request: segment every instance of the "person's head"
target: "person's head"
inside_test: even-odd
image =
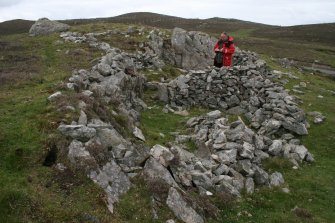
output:
[[[227,40],[228,36],[225,32],[221,33],[220,38],[220,39],[224,41]]]

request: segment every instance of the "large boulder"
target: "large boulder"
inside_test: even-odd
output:
[[[61,32],[69,30],[70,26],[66,24],[55,21],[52,21],[46,18],[42,18],[38,20],[32,25],[32,26],[29,31],[29,34],[33,36],[42,35],[46,35],[58,32]]]
[[[173,49],[175,53],[175,64],[180,67],[186,69],[201,69],[207,66],[212,65],[214,55],[212,50],[216,40],[207,34],[201,32],[197,32],[193,31],[189,32],[180,28],[174,28],[173,33],[171,37],[171,44]]]

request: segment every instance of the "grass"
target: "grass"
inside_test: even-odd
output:
[[[112,222],[108,210],[106,210],[103,192],[84,176],[76,176],[72,173],[63,175],[52,169],[42,165],[47,146],[48,136],[54,134],[58,123],[64,114],[58,114],[55,108],[48,104],[46,98],[58,88],[67,77],[69,77],[73,68],[89,68],[91,60],[99,56],[100,52],[90,49],[84,49],[88,54],[70,54],[80,47],[70,43],[62,45],[53,44],[58,36],[38,37],[32,38],[24,34],[21,35],[1,36],[1,42],[5,42],[15,46],[6,50],[3,55],[5,59],[1,61],[1,74],[8,75],[12,69],[22,71],[14,77],[6,77],[5,81],[1,83],[0,94],[0,133],[0,222],[84,222],[82,214],[97,216],[100,220]],[[36,75],[25,79],[24,72],[29,71],[30,67],[36,67]],[[17,55],[18,60],[7,60],[12,55]],[[36,59],[28,60],[33,55]]]

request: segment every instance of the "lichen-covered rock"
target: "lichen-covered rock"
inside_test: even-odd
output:
[[[130,189],[131,183],[129,179],[125,173],[124,173],[116,162],[112,160],[113,161],[109,162],[100,169],[96,171],[92,171],[89,176],[93,181],[102,187],[107,194],[108,206],[109,211],[113,214],[114,203],[118,202],[120,196],[125,193]]]
[[[69,30],[70,26],[66,24],[55,21],[52,21],[46,18],[42,18],[38,20],[32,25],[32,26],[29,31],[30,35],[34,36],[41,35],[46,35],[51,34],[57,32],[61,32]]]
[[[181,195],[175,188],[171,187],[168,194],[168,199],[167,197],[166,203],[178,219],[179,219],[186,223],[203,223],[204,221],[202,217],[189,205]]]

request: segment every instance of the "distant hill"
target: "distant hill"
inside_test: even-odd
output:
[[[285,27],[275,26],[233,19],[218,18],[218,17],[206,19],[191,19],[146,12],[138,12],[134,13],[129,13],[113,17],[105,18],[81,19],[66,20],[60,21],[71,25],[75,25],[99,22],[128,23],[131,24],[140,24],[163,28],[170,28],[178,27],[190,30],[202,31],[210,33],[217,34],[223,31],[232,32],[237,32],[243,30],[250,30],[249,35],[255,37],[287,40],[291,40],[313,42],[323,43],[328,45],[335,46],[335,23],[323,24],[305,25]],[[23,33],[28,32],[31,26],[35,22],[27,20],[22,20],[18,19],[0,23],[0,35]]]
[[[260,37],[279,40],[288,40],[303,41],[308,42],[321,43],[327,45],[335,46],[335,23],[326,23],[324,24],[320,24],[304,25],[285,27],[268,27],[260,28],[254,31],[253,31],[252,35],[256,37]]]
[[[183,28],[187,30],[202,31],[217,36],[223,31],[225,31],[234,36],[236,45],[242,49],[246,49],[277,58],[286,58],[291,59],[309,64],[319,60],[321,65],[329,65],[335,69],[335,23],[306,25],[292,26],[287,27],[275,26],[233,19],[218,18],[218,17],[206,19],[191,19],[146,12],[137,12],[135,13],[129,13],[113,17],[105,18],[79,19],[65,20],[59,21],[73,26],[77,25],[97,23],[116,23],[145,25],[154,27],[171,29],[175,27]],[[34,21],[24,20],[13,20],[0,23],[0,35],[23,33],[27,33]]]
[[[1,23],[0,24],[0,35],[6,35],[13,34],[24,33],[28,32],[30,28],[34,23],[34,21],[33,21],[17,19],[15,20],[6,21]]]

